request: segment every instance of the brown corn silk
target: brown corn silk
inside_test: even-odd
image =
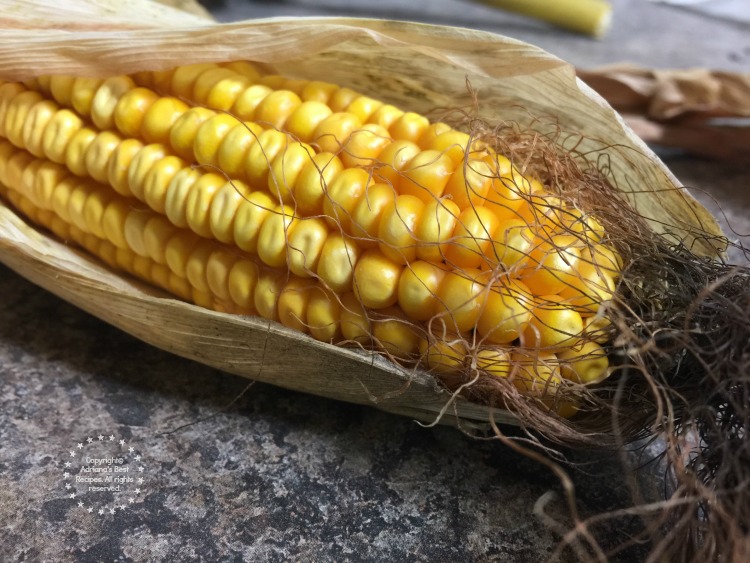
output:
[[[337,19],[262,21],[217,25],[146,2],[121,4],[95,0],[68,3],[63,14],[50,1],[18,2],[2,0],[0,7],[6,15],[0,49],[0,80],[19,81],[55,74],[101,77],[152,70],[167,70],[186,63],[252,60],[283,76],[332,82],[404,109],[424,113],[439,108],[469,108],[474,124],[512,123],[515,131],[533,130],[556,143],[555,151],[574,151],[605,170],[610,184],[633,210],[630,225],[662,234],[661,245],[680,242],[698,256],[717,257],[725,245],[722,233],[711,215],[680,187],[673,176],[606,103],[575,77],[572,67],[540,50],[523,43],[480,32],[398,22]],[[456,397],[427,373],[397,365],[376,354],[324,344],[269,321],[214,312],[169,298],[166,294],[108,270],[93,259],[29,226],[0,200],[0,260],[30,280],[87,311],[153,345],[226,371],[280,386],[355,403],[366,404],[428,422],[439,421],[469,428],[484,428],[495,422],[530,425],[534,412],[519,408],[516,413],[477,401],[477,391]],[[526,135],[516,135],[519,156],[530,154]],[[571,440],[584,441],[584,433],[570,434]],[[563,442],[568,436],[563,428],[556,437]],[[480,124],[479,132],[492,134],[492,129]]]

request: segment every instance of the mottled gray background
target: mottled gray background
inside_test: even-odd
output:
[[[450,428],[422,428],[411,420],[257,384],[246,390],[246,381],[152,349],[51,296],[0,265],[0,561],[282,561],[544,561],[559,538],[532,515],[534,502],[548,491],[559,491],[558,482],[547,470],[494,443],[475,441]],[[704,67],[750,71],[749,27],[639,0],[616,0],[613,28],[604,40],[594,41],[465,1],[437,0],[432,2],[312,0],[270,2],[229,0],[205,2],[221,20],[283,15],[346,15],[400,18],[483,28],[536,43],[582,68],[624,61],[659,67]],[[144,484],[131,505],[102,515],[79,508],[64,487],[63,464],[73,453],[120,452],[117,442],[107,442],[110,434],[136,449],[132,455],[142,456]],[[736,232],[750,234],[750,168],[670,155],[667,164],[713,211],[722,208]],[[576,456],[584,470],[575,474],[581,513],[587,515],[618,507],[627,498],[614,456]],[[626,538],[637,522],[616,522],[596,529],[601,540],[613,544]],[[79,497],[102,506],[112,499],[102,494]],[[620,557],[624,561],[638,561],[643,554],[637,548]],[[550,508],[560,519],[566,516],[559,502]]]

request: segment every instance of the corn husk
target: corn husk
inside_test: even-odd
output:
[[[467,88],[467,79],[478,96],[478,116],[492,123],[510,120],[526,126],[534,117],[546,118],[541,123],[583,135],[560,137],[595,159],[607,155],[613,183],[626,193],[633,206],[661,232],[670,224],[668,236],[686,240],[698,254],[714,255],[719,251],[703,239],[691,238],[696,231],[722,235],[711,215],[676,184],[676,179],[603,99],[581,82],[570,65],[533,46],[487,33],[463,29],[384,21],[344,19],[277,19],[222,25],[142,0],[125,3],[101,0],[60,2],[2,0],[0,5],[3,15],[0,48],[0,80],[23,80],[44,74],[109,75],[170,68],[185,63],[246,59],[262,62],[283,75],[336,82],[413,111],[426,112],[439,107],[471,107],[473,99]],[[512,424],[514,416],[455,398],[440,388],[429,374],[405,370],[373,354],[327,345],[268,321],[211,312],[183,302],[105,269],[83,253],[61,244],[27,224],[0,202],[0,260],[21,275],[92,314],[153,345],[225,371],[287,388],[366,405],[432,422],[444,411],[441,421],[468,426],[481,425],[491,419]]]

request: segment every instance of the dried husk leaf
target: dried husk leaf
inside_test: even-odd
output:
[[[491,123],[509,120],[526,126],[537,116],[566,132],[586,132],[578,137],[561,137],[594,160],[606,157],[613,181],[641,215],[650,219],[655,230],[685,241],[697,254],[714,255],[719,251],[705,238],[692,238],[693,232],[722,236],[714,218],[678,185],[671,173],[603,100],[576,77],[573,67],[541,50],[521,42],[478,31],[387,21],[343,19],[278,19],[221,25],[142,0],[123,3],[101,0],[66,2],[64,10],[49,0],[24,1],[0,1],[4,17],[0,34],[0,80],[22,80],[45,74],[70,74],[100,76],[168,68],[187,63],[246,59],[264,62],[285,75],[336,82],[413,111],[427,112],[437,107],[471,107],[473,99],[466,82],[479,94],[478,116]],[[212,312],[179,301],[108,271],[83,254],[58,242],[30,227],[0,202],[0,260],[30,280],[87,311],[153,345],[223,370],[288,388],[364,404],[431,422],[449,404],[442,422],[473,426],[490,420],[513,423],[513,415],[452,398],[429,375],[404,370],[376,356],[323,344],[270,322]]]
[[[750,129],[747,125],[747,119],[750,115],[750,74],[726,72],[699,68],[680,70],[654,70],[624,64],[590,70],[579,70],[579,76],[594,88],[618,111],[622,113],[627,123],[644,141],[682,149],[700,156],[743,162],[750,156]]]
[[[680,70],[655,70],[624,64],[579,71],[579,75],[609,101],[619,111],[642,114],[657,120],[666,120],[689,114],[693,116],[710,117],[726,116],[739,117],[750,117],[750,74],[728,72],[699,68]]]

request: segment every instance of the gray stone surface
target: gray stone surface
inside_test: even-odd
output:
[[[494,442],[476,441],[451,428],[423,428],[412,421],[365,408],[337,403],[248,382],[157,351],[71,307],[0,266],[0,561],[281,561],[543,561],[549,556],[558,537],[533,516],[534,502],[547,491],[560,491],[556,479],[545,469]],[[482,27],[539,43],[581,67],[625,60],[660,66],[709,66],[748,71],[750,52],[747,28],[640,1],[616,1],[615,29],[605,40],[592,41],[458,0],[427,3],[425,13],[399,2],[240,2],[236,0],[212,6],[221,19],[269,15],[342,14],[405,18]],[[750,234],[750,169],[673,156],[667,162],[680,179],[717,210],[720,204],[736,232]],[[574,474],[583,515],[615,508],[625,500],[624,484],[615,478],[616,456],[577,456],[577,461],[597,461]],[[125,456],[130,477],[141,475],[145,482],[123,485],[127,493],[86,492],[81,484],[65,490],[64,463],[80,468],[87,458]],[[630,528],[619,521],[598,529],[603,542],[624,540]],[[127,508],[97,514],[116,500]],[[637,549],[623,556],[624,561],[637,561],[643,556]],[[561,519],[566,517],[559,501],[552,508]]]

